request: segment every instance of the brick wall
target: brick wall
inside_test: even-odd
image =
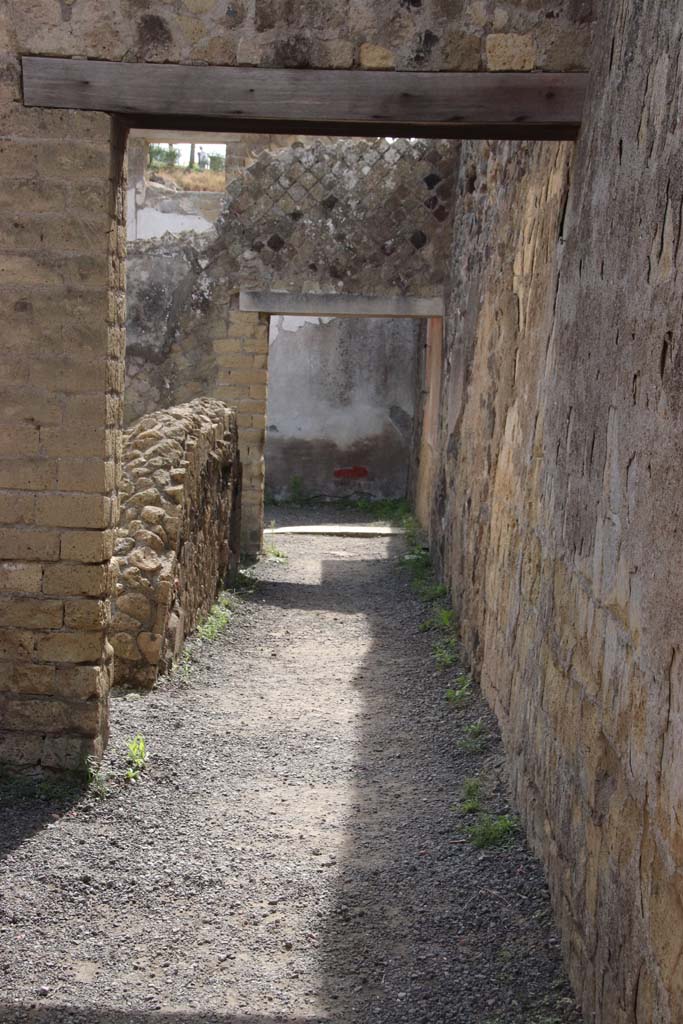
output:
[[[242,470],[242,544],[245,553],[256,554],[261,548],[263,524],[264,454],[267,388],[268,334],[268,317],[255,313],[245,313],[232,310],[218,322],[223,331],[223,336],[212,339],[216,366],[216,381],[210,392],[234,409],[238,424]]]
[[[111,651],[106,642],[112,527],[116,520],[117,445],[123,378],[123,296],[125,273],[123,222],[123,140],[105,115],[25,110],[21,107],[17,66],[9,60],[4,70],[0,108],[0,239],[2,269],[0,289],[3,323],[3,355],[0,366],[0,761],[56,768],[78,766],[86,755],[99,752],[107,734],[107,696],[111,671]]]

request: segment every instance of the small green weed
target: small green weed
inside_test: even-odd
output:
[[[467,726],[464,731],[465,735],[463,739],[459,741],[458,746],[460,750],[470,753],[480,753],[485,749],[488,738],[488,733],[481,718]]]
[[[507,814],[496,816],[487,814],[481,816],[477,822],[468,829],[468,836],[475,847],[482,849],[508,846],[519,827],[517,819]]]
[[[132,739],[128,740],[126,744],[128,753],[126,759],[128,766],[125,775],[126,782],[134,782],[138,781],[140,774],[146,766],[150,756],[147,750],[145,737],[141,733],[137,733]]]
[[[408,503],[403,499],[375,499],[363,496],[353,500],[344,500],[338,503],[339,507],[366,513],[376,522],[387,522],[402,523],[410,514]]]
[[[174,661],[172,671],[174,676],[177,676],[185,684],[189,684],[192,661],[192,652],[188,643],[181,649],[178,659]]]
[[[265,544],[263,549],[265,557],[267,558],[283,562],[287,560],[287,554],[272,544]]]
[[[92,793],[100,799],[105,799],[109,794],[110,790],[108,777],[94,757],[91,756],[87,758],[85,770],[88,788]]]
[[[203,640],[213,641],[228,624],[231,618],[234,607],[234,603],[228,594],[223,593],[219,597],[218,601],[214,604],[205,619],[201,622],[197,628],[198,636]]]
[[[434,646],[433,652],[435,661],[438,668],[443,670],[454,666],[457,662],[458,657],[457,650],[457,642],[454,638],[450,637],[436,643]]]
[[[453,686],[448,688],[446,692],[446,698],[454,707],[461,707],[468,703],[472,695],[472,678],[467,674],[459,674],[456,678]]]
[[[440,606],[435,608],[434,612],[428,623],[431,629],[438,631],[443,634],[443,638],[435,643],[433,652],[436,664],[441,669],[448,669],[458,662],[458,635],[454,609]]]
[[[292,477],[289,488],[289,502],[296,505],[308,505],[314,503],[314,498],[305,493],[303,479],[296,475]]]
[[[481,809],[481,781],[475,778],[469,778],[464,780],[462,795],[463,797],[460,807],[461,813],[466,814],[478,813]]]
[[[424,583],[420,588],[420,596],[424,601],[429,603],[434,602],[448,596],[448,591],[446,586],[436,582],[430,583]]]
[[[433,569],[429,552],[423,541],[423,535],[418,523],[413,515],[407,514],[402,517],[400,521],[405,531],[408,545],[408,550],[400,560],[402,566],[408,570],[411,580],[411,587],[423,601],[430,603],[437,601],[447,596],[447,588],[436,580]]]
[[[422,631],[439,630],[448,633],[454,632],[457,627],[454,609],[439,606],[435,608],[434,612],[431,617],[421,624],[420,628]]]

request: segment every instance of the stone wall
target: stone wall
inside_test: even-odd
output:
[[[405,498],[416,393],[417,356],[422,334],[422,321],[408,319],[296,317],[271,317],[269,355],[270,378],[265,455],[265,493],[282,500],[296,493],[333,499],[362,493],[375,498]]]
[[[180,189],[172,179],[163,180],[157,175],[149,174],[148,163],[148,144],[140,138],[129,137],[127,149],[128,161],[126,228],[128,242],[132,241],[163,237],[167,232],[174,235],[189,231],[200,234],[211,232],[222,211],[224,191],[195,191]]]
[[[93,59],[287,67],[347,68],[362,67],[407,70],[569,70],[585,68],[589,54],[592,0],[568,0],[548,6],[532,0],[471,0],[453,5],[444,0],[410,0],[397,6],[382,0],[353,0],[337,7],[315,0],[295,6],[285,0],[235,0],[228,7],[205,0],[181,0],[177,4],[133,7],[124,0],[63,5],[59,0],[10,0],[10,43],[20,52],[71,56],[85,54]]]
[[[683,143],[680,135],[683,13],[677,5],[639,5],[613,0],[606,7],[584,129],[578,145],[468,144],[463,147],[450,297],[441,374],[437,468],[431,475],[418,466],[430,494],[420,505],[429,523],[433,550],[453,591],[466,649],[502,727],[512,770],[514,793],[533,844],[544,861],[572,978],[589,1019],[604,1024],[679,1024],[683,1017],[683,826],[681,812],[683,765],[683,558],[680,488],[683,441],[682,281],[677,265],[683,203]]]
[[[243,551],[252,553],[260,549],[263,518],[264,445],[268,363],[268,317],[238,311],[239,288],[253,286],[299,291],[429,296],[442,293],[451,235],[451,198],[458,148],[451,142],[416,140],[297,140],[290,146],[277,149],[268,136],[251,138],[249,153],[227,187],[225,212],[212,234],[189,233],[128,243],[128,334],[126,363],[125,422],[151,411],[206,395],[225,401],[237,412],[243,465]]]
[[[213,394],[216,376],[212,340],[216,309],[225,322],[228,310],[237,311],[239,289],[252,288],[302,292],[426,296],[442,295],[450,245],[453,178],[457,168],[457,146],[439,141],[327,140],[309,138],[282,149],[263,148],[228,184],[225,213],[217,225],[217,234],[166,234],[160,239],[128,242],[128,323],[125,414],[127,423],[148,411],[202,394]],[[233,405],[240,413],[239,394]]]
[[[426,296],[441,295],[451,232],[453,178],[457,168],[458,145],[449,141],[414,139],[318,139],[309,137],[281,150],[265,150],[227,185],[224,217],[218,226],[219,238],[211,253],[220,253],[220,272],[236,279],[240,288],[300,292]]]
[[[0,303],[4,325],[0,369],[0,763],[71,769],[102,750],[107,736],[107,698],[111,676],[111,649],[106,641],[113,527],[118,517],[116,489],[123,376],[125,259],[124,208],[124,138],[108,116],[64,111],[27,111],[19,103],[17,65],[10,57],[0,80]],[[6,6],[0,13],[0,55],[8,46]]]
[[[143,180],[134,189],[128,188],[128,201],[127,233],[130,240],[161,238],[168,232],[173,235],[189,231],[200,233],[210,232],[221,214],[224,197],[224,192],[182,190],[170,187],[166,183]]]
[[[110,637],[114,652],[114,683],[146,688],[154,685],[158,672],[167,670],[178,653],[185,637],[213,604],[218,589],[236,569],[239,559],[240,473],[236,417],[222,402],[201,398],[181,406],[145,416],[124,434],[121,494],[121,520],[116,532],[112,566],[115,584]]]

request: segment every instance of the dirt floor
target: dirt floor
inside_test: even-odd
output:
[[[9,1024],[418,1024],[575,1024],[579,1021],[563,971],[542,872],[516,831],[503,847],[476,848],[467,830],[485,814],[511,813],[506,801],[503,756],[492,719],[476,691],[458,707],[444,697],[459,668],[437,668],[432,654],[438,633],[420,628],[432,611],[412,592],[407,571],[398,564],[404,539],[277,536],[277,546],[287,558],[266,557],[256,567],[254,589],[243,591],[229,627],[215,639],[191,644],[191,656],[150,695],[116,695],[112,702],[112,739],[99,783],[107,796],[31,790],[6,781],[0,788],[0,1023]],[[126,740],[142,732],[151,758],[136,783],[125,782]],[[482,810],[463,813],[463,787],[477,777]]]

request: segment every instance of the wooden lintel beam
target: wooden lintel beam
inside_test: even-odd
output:
[[[371,296],[367,295],[240,290],[239,311],[258,312],[282,315],[381,318],[432,318],[445,316],[444,297],[415,297],[399,295]]]
[[[391,72],[241,68],[115,62],[36,57],[22,58],[24,105],[101,111],[121,115],[131,127],[152,129],[378,136],[386,135],[452,138],[575,139],[580,125],[587,78],[583,73]]]

